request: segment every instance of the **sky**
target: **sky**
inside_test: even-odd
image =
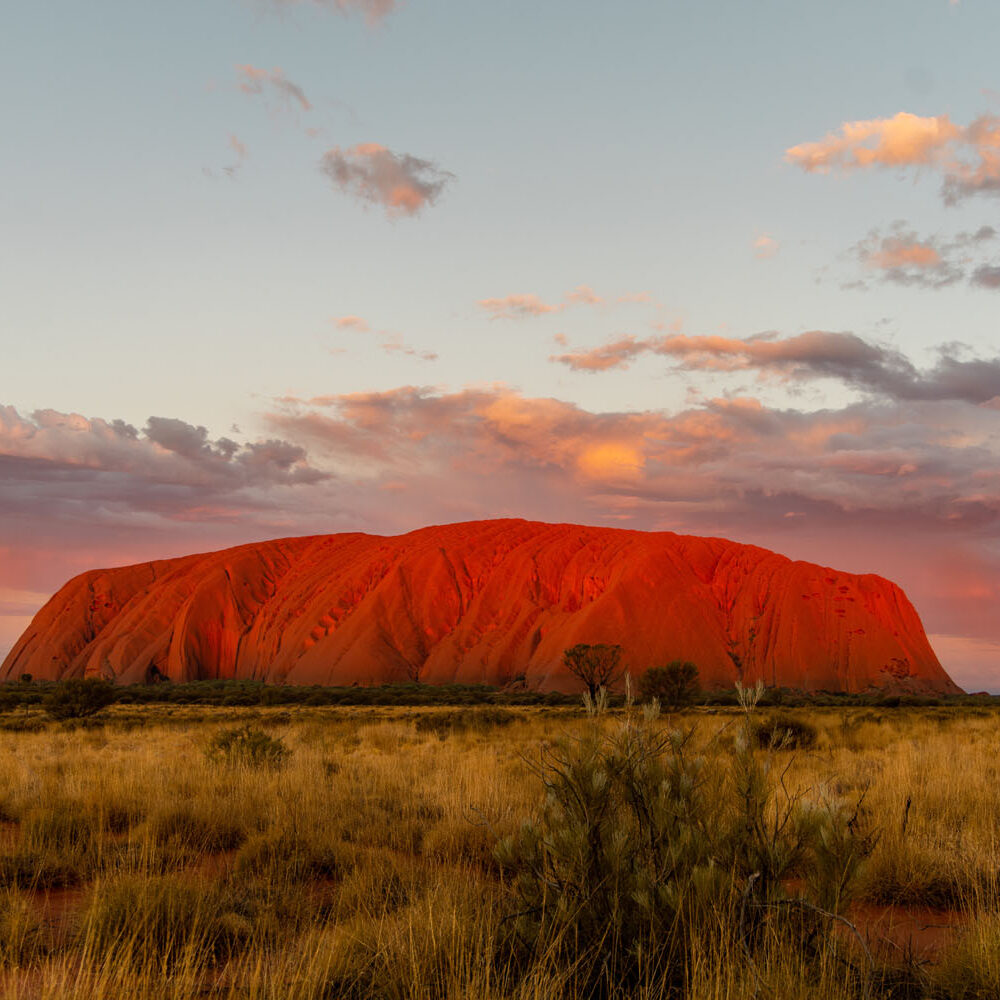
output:
[[[1000,8],[986,0],[843,0],[835,5],[762,0],[452,3],[440,0],[53,0],[6,10],[0,49],[0,232],[0,656],[52,592],[76,572],[274,537],[352,530],[391,534],[434,523],[505,516],[723,536],[851,572],[877,573],[901,584],[918,610],[942,663],[966,690],[1000,690],[1000,89],[995,48]]]

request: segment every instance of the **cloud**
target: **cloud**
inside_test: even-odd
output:
[[[352,329],[365,332],[370,329],[366,320],[359,316],[353,315],[344,315],[333,319],[334,324],[341,329]]]
[[[780,250],[780,244],[775,238],[768,234],[761,234],[753,242],[754,254],[758,259],[769,259],[774,257]]]
[[[901,285],[940,288],[952,284],[961,279],[963,271],[947,258],[947,251],[932,239],[920,239],[914,231],[904,231],[899,227],[885,236],[875,231],[853,248],[855,254],[862,265],[871,270],[878,272],[885,281]]]
[[[995,290],[1000,290],[1000,266],[994,265],[982,265],[975,270],[971,276],[970,280],[972,284],[984,289]]]
[[[961,232],[950,239],[943,239],[937,236],[921,237],[902,222],[897,222],[885,233],[875,229],[864,239],[851,248],[850,252],[867,271],[875,274],[885,282],[906,286],[939,289],[955,284],[966,276],[966,268],[974,258],[970,255],[985,243],[996,238],[997,233],[993,227],[984,225],[974,232]],[[865,281],[858,281],[847,287],[867,288]]]
[[[945,345],[939,348],[938,362],[923,372],[896,349],[873,344],[849,332],[811,331],[783,338],[768,333],[746,339],[678,334],[642,339],[627,336],[592,349],[568,352],[549,359],[578,371],[596,372],[625,366],[644,353],[672,358],[682,369],[720,372],[753,371],[790,380],[833,378],[860,392],[898,400],[957,400],[974,404],[986,403],[1000,395],[1000,356],[987,359],[963,359],[960,345]]]
[[[845,171],[875,168],[910,168],[936,170],[943,175],[942,193],[946,202],[952,204],[970,195],[1000,192],[1000,116],[984,114],[965,126],[957,125],[947,115],[923,117],[901,111],[891,118],[846,122],[819,141],[802,143],[786,150],[785,159],[808,172],[828,172],[835,169]]]
[[[364,333],[373,332],[379,339],[381,349],[388,354],[400,354],[413,357],[423,361],[435,361],[439,359],[437,352],[420,350],[404,342],[400,334],[382,330],[372,331],[367,321],[360,316],[352,315],[338,316],[333,321],[337,328],[343,330],[351,330]]]
[[[597,372],[626,366],[636,357],[653,349],[652,345],[662,338],[652,338],[641,340],[631,335],[627,335],[592,349],[571,351],[561,354],[549,356],[549,360],[563,364],[577,371]]]
[[[594,306],[603,304],[603,299],[590,287],[586,285],[579,285],[572,291],[566,294],[565,299],[567,303],[574,304]]]
[[[437,167],[434,163],[405,154],[397,154],[376,143],[363,143],[345,150],[337,147],[326,152],[321,161],[321,169],[339,189],[362,201],[382,205],[388,216],[415,215],[428,204],[434,205],[454,175]]]
[[[990,410],[964,407],[953,401],[860,402],[838,410],[802,411],[771,409],[752,398],[716,399],[672,415],[659,411],[596,413],[557,399],[527,397],[501,384],[447,393],[411,385],[388,391],[291,400],[267,417],[277,433],[308,445],[311,454],[334,460],[361,477],[450,476],[461,466],[455,489],[481,482],[487,491],[496,487],[495,475],[505,469],[524,488],[523,474],[546,476],[559,471],[564,491],[595,483],[602,489],[633,488],[639,476],[649,497],[713,503],[723,498],[741,508],[746,493],[780,494],[803,503],[781,502],[778,517],[826,501],[850,510],[899,510],[902,506],[932,518],[952,518],[943,508],[979,507],[993,518],[1000,517],[1000,494],[990,494],[991,485],[1000,482],[1000,465],[983,462],[1000,447]]]
[[[277,438],[241,443],[225,437],[211,440],[206,429],[177,418],[151,416],[142,430],[120,420],[108,421],[44,408],[24,418],[14,408],[0,405],[0,460],[58,472],[68,479],[121,474],[149,483],[177,489],[231,494],[245,488],[315,483],[326,475],[310,466],[304,449]]]
[[[440,358],[436,352],[419,350],[404,342],[398,334],[386,334],[381,344],[382,350],[388,354],[401,354],[413,357],[423,361],[435,361]]]
[[[481,299],[477,304],[491,315],[491,319],[520,319],[561,312],[572,306],[596,306],[603,305],[605,300],[588,285],[582,284],[564,295],[562,303],[546,303],[538,296],[532,293],[513,294],[502,297]],[[641,301],[631,297],[628,301]]]
[[[235,66],[240,79],[239,89],[246,94],[259,95],[263,93],[265,86],[275,93],[286,103],[296,103],[302,111],[310,111],[312,106],[299,86],[286,78],[281,68],[266,70],[248,64]]]
[[[536,294],[513,294],[500,298],[487,298],[479,301],[479,306],[492,315],[490,319],[516,319],[530,317],[559,312],[565,308],[565,304],[550,304],[543,301]]]
[[[377,24],[386,18],[400,6],[399,0],[271,0],[278,8],[303,4],[309,4],[316,7],[336,12],[343,15],[348,15],[356,13],[363,15],[370,25]]]

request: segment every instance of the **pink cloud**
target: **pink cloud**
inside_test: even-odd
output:
[[[869,255],[866,262],[871,266],[883,270],[889,270],[912,267],[923,270],[934,269],[940,265],[941,257],[938,251],[931,245],[917,241],[911,241],[890,237],[883,240],[880,248]]]
[[[640,340],[630,334],[592,349],[572,351],[550,356],[548,360],[563,364],[577,371],[597,372],[625,366],[640,354],[645,353],[651,349],[652,339]],[[565,346],[565,337],[562,342]]]
[[[851,248],[850,252],[867,271],[876,273],[882,281],[913,287],[937,289],[953,285],[966,277],[969,267],[985,245],[997,238],[996,230],[990,226],[982,226],[974,232],[961,232],[949,238],[934,236],[921,236],[901,222],[895,222],[885,233],[875,229],[864,239]],[[852,288],[867,288],[866,282],[862,281],[845,286]],[[974,273],[968,277],[976,284]]]
[[[283,100],[296,103],[304,111],[309,111],[312,107],[301,87],[286,78],[282,69],[277,67],[271,70],[266,70],[247,64],[235,67],[240,78],[239,89],[247,94],[256,95],[262,94],[266,85]]]
[[[362,143],[345,150],[336,147],[326,152],[321,161],[321,169],[339,189],[361,201],[381,205],[389,217],[417,215],[425,206],[434,204],[454,176],[433,163],[407,154],[398,154],[377,143]]]
[[[303,4],[310,4],[318,8],[330,10],[345,15],[359,13],[372,25],[378,24],[399,7],[399,0],[271,0],[278,8]]]
[[[500,298],[487,298],[479,301],[479,306],[489,313],[492,319],[515,319],[542,315],[559,312],[566,307],[562,304],[550,304],[543,301],[536,294],[513,294]]]
[[[593,306],[603,304],[603,300],[590,286],[584,285],[579,285],[572,291],[566,294],[565,298],[568,303]]]
[[[604,304],[604,299],[595,292],[590,286],[581,284],[571,291],[566,293],[561,303],[547,303],[534,293],[522,293],[479,300],[478,305],[490,314],[492,319],[520,319],[561,312],[572,306],[596,306]]]
[[[769,259],[774,257],[780,250],[780,245],[778,241],[770,235],[765,233],[760,235],[753,242],[754,254],[758,259]]]
[[[379,345],[386,354],[399,354],[416,358],[422,361],[436,361],[440,357],[436,352],[417,349],[404,341],[400,334],[380,330],[374,332],[379,341]],[[372,332],[368,322],[360,316],[352,315],[346,315],[332,319],[335,325],[340,330],[352,330],[363,333]]]
[[[344,315],[333,319],[335,326],[341,329],[352,329],[365,332],[370,329],[366,320],[359,316],[355,315]]]
[[[785,159],[808,172],[828,172],[835,169],[847,171],[874,168],[926,168],[940,171],[944,177],[944,195],[949,204],[974,193],[1000,191],[1000,116],[982,115],[967,126],[956,125],[947,115],[927,117],[901,112],[890,118],[846,122],[819,141],[802,143],[787,149]]]

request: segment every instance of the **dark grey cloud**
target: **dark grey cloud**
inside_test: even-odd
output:
[[[978,267],[973,273],[970,279],[971,283],[981,288],[992,290],[1000,290],[1000,265],[987,265],[985,264]]]
[[[626,366],[641,355],[650,354],[674,359],[677,369],[722,372],[749,371],[795,380],[831,378],[872,396],[901,400],[956,400],[973,404],[987,403],[1000,395],[1000,356],[985,359],[965,358],[965,348],[959,344],[942,345],[938,350],[938,361],[930,368],[921,370],[897,349],[869,342],[850,332],[812,331],[784,338],[767,333],[746,339],[677,334],[643,339],[628,336],[591,349],[576,350],[553,356],[549,359],[578,371],[596,372]]]

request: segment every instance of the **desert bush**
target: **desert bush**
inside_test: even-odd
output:
[[[539,818],[499,842],[496,853],[510,883],[509,948],[529,964],[542,958],[574,971],[584,995],[606,995],[623,986],[637,985],[654,970],[657,978],[681,988],[686,958],[694,941],[725,929],[732,951],[749,953],[767,930],[789,936],[790,945],[810,954],[828,942],[828,919],[846,903],[862,861],[872,849],[856,811],[790,793],[772,771],[770,748],[762,752],[754,734],[753,710],[756,696],[746,696],[743,729],[729,754],[695,752],[691,733],[667,732],[653,723],[652,711],[640,722],[632,711],[610,732],[598,722],[579,740],[565,740],[546,750],[534,771],[546,794]],[[793,894],[787,887],[793,880],[802,888]]]
[[[583,682],[589,695],[594,699],[601,688],[610,689],[620,680],[624,673],[624,667],[621,663],[622,647],[616,644],[589,644],[581,643],[565,650],[563,654],[563,666],[566,671]]]
[[[229,766],[237,766],[250,768],[279,767],[284,763],[291,752],[282,738],[270,736],[264,731],[245,725],[220,732],[214,736],[207,747],[206,754],[210,760],[221,762]]]
[[[182,804],[175,806],[167,806],[151,815],[147,823],[148,834],[153,844],[159,847],[178,850],[182,852],[207,852],[212,853],[234,849],[242,845],[248,837],[243,818],[218,812],[211,815],[197,810],[190,805]]]
[[[235,869],[238,875],[265,879],[269,881],[307,882],[319,879],[340,879],[353,867],[354,853],[344,845],[324,844],[319,839],[284,831],[271,830],[254,836],[242,846],[236,858]]]
[[[470,731],[487,732],[493,729],[505,727],[524,719],[521,714],[502,708],[483,707],[471,709],[462,709],[424,713],[414,716],[415,730],[419,733],[433,733],[444,739],[452,733]]]
[[[43,955],[48,949],[43,927],[27,894],[8,889],[0,893],[0,968],[22,966]]]
[[[769,716],[754,723],[752,731],[752,737],[758,747],[764,749],[770,748],[790,750],[797,749],[810,749],[816,746],[818,735],[817,728],[803,718],[793,715],[783,713]]]
[[[247,946],[254,934],[254,925],[249,915],[243,912],[216,887],[203,885],[176,874],[149,878],[123,877],[107,881],[96,886],[81,925],[81,937],[92,947],[141,952],[162,962],[174,963],[187,953],[214,958],[234,953]]]
[[[647,701],[657,700],[664,708],[675,709],[691,704],[697,697],[700,691],[699,672],[696,665],[688,661],[675,660],[665,665],[652,667],[641,676],[638,683],[640,697]]]
[[[86,718],[98,713],[116,700],[117,694],[115,686],[107,681],[96,678],[74,678],[57,683],[45,699],[44,706],[47,713],[54,718],[60,720],[70,720]]]

